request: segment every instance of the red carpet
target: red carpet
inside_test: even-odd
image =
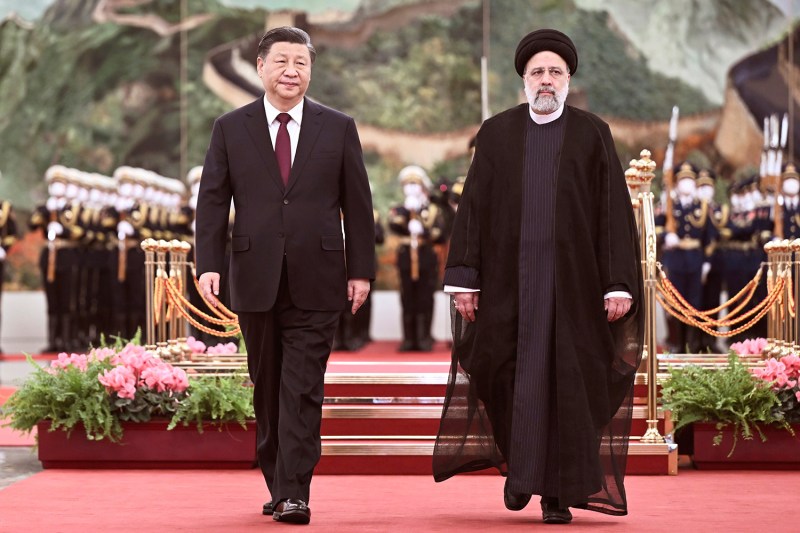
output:
[[[47,470],[0,491],[0,531],[18,532],[153,531],[253,531],[272,526],[272,518],[259,515],[266,491],[258,471],[83,471]],[[522,512],[505,511],[502,501],[503,478],[496,476],[461,476],[437,485],[429,476],[316,476],[312,485],[312,521],[309,529],[328,532],[432,532],[529,530],[533,527],[544,527],[536,501]],[[710,527],[725,532],[768,531],[775,533],[799,530],[791,511],[791,497],[800,487],[800,474],[787,472],[712,472],[682,471],[678,476],[630,477],[626,480],[631,515],[623,518],[577,510],[570,531],[696,532]]]

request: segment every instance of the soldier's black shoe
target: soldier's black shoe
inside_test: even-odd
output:
[[[559,508],[557,503],[548,502],[542,501],[541,504],[542,514],[544,523],[549,524],[566,524],[570,523],[572,519],[572,515],[568,508]]]
[[[274,502],[270,501],[263,505],[262,514],[265,515],[272,515],[273,513],[273,503]]]
[[[514,511],[519,511],[525,508],[525,507],[529,502],[531,498],[531,494],[517,493],[513,491],[509,488],[509,481],[507,477],[504,487],[504,503],[507,509]]]
[[[400,352],[418,351],[418,350],[413,341],[406,339],[401,344],[398,349],[399,353]]]

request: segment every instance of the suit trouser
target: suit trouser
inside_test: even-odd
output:
[[[324,389],[324,375],[336,328],[341,311],[311,311],[299,309],[293,304],[288,287],[285,262],[277,298],[272,310],[265,312],[239,312],[238,316],[248,353],[248,370],[254,385],[254,405],[257,424],[257,457],[273,502],[291,498],[309,501],[311,477],[321,455],[320,427]]]

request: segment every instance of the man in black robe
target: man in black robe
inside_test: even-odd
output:
[[[641,356],[643,324],[642,288],[637,231],[624,176],[608,125],[596,116],[564,104],[571,75],[579,64],[574,43],[561,32],[548,29],[531,33],[521,40],[515,55],[515,68],[523,79],[528,102],[485,121],[477,135],[476,149],[457,214],[445,276],[445,291],[454,294],[453,361],[433,463],[434,477],[439,482],[457,473],[495,467],[507,477],[503,498],[508,509],[521,510],[533,494],[540,494],[543,520],[551,524],[571,521],[570,506],[619,515],[628,513],[623,483],[630,427],[633,381]]]

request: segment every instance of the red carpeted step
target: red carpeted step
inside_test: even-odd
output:
[[[436,436],[442,409],[440,405],[323,405],[322,436],[335,435],[339,436],[356,435],[415,435]]]
[[[374,436],[351,437],[323,437],[321,460],[315,472],[325,474],[421,474],[430,473],[434,443],[434,439],[416,438],[410,437],[403,439],[382,438]],[[647,444],[632,438],[630,442],[626,474],[653,474],[664,475],[677,473],[677,450],[673,449],[667,444]],[[492,469],[482,473],[495,473]]]

